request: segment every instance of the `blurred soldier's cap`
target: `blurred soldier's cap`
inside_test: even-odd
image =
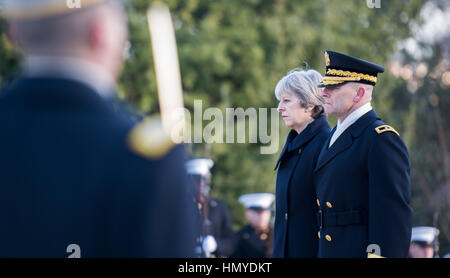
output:
[[[196,158],[198,159],[193,159],[186,162],[185,165],[187,173],[191,175],[197,175],[206,176],[210,175],[210,170],[213,166],[214,164],[213,160],[206,158]]]
[[[99,3],[104,2],[109,0],[4,0],[1,6],[1,12],[6,18],[11,19],[27,20],[43,18],[65,14],[73,12],[90,6]]]
[[[380,65],[347,55],[329,50],[325,50],[324,52],[326,68],[326,72],[322,82],[319,85],[319,87],[335,87],[343,85],[349,82],[355,82],[367,84],[374,86],[377,81],[377,75],[384,72],[384,68]]]
[[[238,200],[242,204],[248,209],[257,210],[257,211],[266,210],[270,210],[273,202],[275,198],[274,194],[270,193],[250,193],[252,194],[247,194],[240,196]]]
[[[429,226],[420,226],[416,227],[413,227],[412,229],[411,242],[419,243],[425,245],[432,246],[436,240],[439,234],[439,230],[437,228]]]

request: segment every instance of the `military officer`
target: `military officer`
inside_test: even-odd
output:
[[[439,257],[439,244],[438,239],[439,231],[437,228],[428,226],[418,226],[412,228],[411,243],[409,250],[409,258],[435,258]]]
[[[273,246],[273,227],[271,227],[271,209],[275,196],[270,193],[254,193],[242,195],[239,200],[246,208],[245,217],[249,223],[238,232],[236,236],[236,248],[232,257],[241,258],[267,258],[271,257]]]
[[[229,257],[233,251],[234,241],[234,234],[232,228],[232,224],[231,215],[226,205],[223,201],[209,196],[211,174],[210,170],[214,164],[213,160],[206,158],[198,158],[189,160],[186,164],[186,169],[189,176],[193,182],[193,197],[195,205],[198,209],[201,228],[201,234],[199,239],[197,240],[201,245],[203,256],[210,257]]]
[[[377,80],[377,75],[385,70],[382,66],[333,51],[325,51],[326,73],[320,86],[324,88],[322,93],[325,103],[325,113],[337,117],[338,121],[321,151],[314,172],[314,179],[316,187],[318,212],[318,224],[320,228],[317,235],[319,239],[318,257],[407,257],[411,235],[412,211],[410,204],[410,169],[408,151],[399,134],[394,128],[382,122],[371,106],[372,92]]]
[[[175,146],[164,133],[158,121],[147,121],[137,125],[115,109],[111,102],[122,63],[123,47],[127,37],[126,19],[123,7],[116,1],[95,0],[81,1],[79,8],[69,7],[68,1],[50,0],[7,0],[4,7],[14,41],[18,43],[24,52],[23,74],[0,93],[0,257],[193,257],[195,240],[194,207],[188,198],[188,179],[184,167],[184,152],[181,146]]]

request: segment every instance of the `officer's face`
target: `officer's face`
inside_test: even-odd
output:
[[[434,251],[432,246],[424,246],[419,244],[413,243],[411,243],[409,251],[409,257],[412,258],[433,258],[434,254]]]
[[[193,192],[195,196],[196,197],[198,198],[199,197],[205,193],[204,190],[206,182],[206,178],[200,175],[189,175],[190,178],[193,186]]]
[[[296,129],[296,127],[303,126],[305,122],[311,119],[311,112],[305,112],[306,108],[302,106],[299,98],[294,94],[289,92],[285,92],[281,94],[279,105],[277,109],[281,114],[286,126],[291,128]]]
[[[263,230],[268,228],[270,221],[271,215],[271,211],[269,210],[259,210],[247,209],[245,213],[245,216],[251,226],[254,228]]]
[[[346,116],[354,104],[354,99],[356,95],[355,87],[353,83],[348,83],[341,86],[328,88],[324,88],[322,95],[324,99],[324,103],[325,113],[328,115],[334,116],[340,118]]]
[[[104,25],[104,29],[102,29],[104,40],[102,52],[108,62],[108,67],[112,72],[115,78],[117,78],[120,72],[123,61],[123,56],[124,50],[128,36],[127,24],[126,20],[126,16],[121,6],[114,4],[105,7],[104,16],[105,23]]]

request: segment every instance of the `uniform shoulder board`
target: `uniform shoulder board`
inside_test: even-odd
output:
[[[161,119],[153,117],[145,119],[140,123],[135,126],[129,133],[127,137],[127,144],[130,150],[135,153],[141,156],[151,159],[156,159],[161,157],[167,153],[174,145],[174,144],[170,137],[167,135],[162,126]]]
[[[376,126],[375,130],[378,134],[382,134],[381,133],[389,131],[397,134],[398,136],[399,134],[395,129],[388,125],[382,125],[377,127]]]

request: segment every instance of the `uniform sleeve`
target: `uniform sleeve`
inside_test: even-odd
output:
[[[111,256],[130,257],[157,257],[162,258],[195,257],[195,237],[198,233],[198,227],[196,227],[195,208],[188,191],[189,181],[184,169],[184,150],[182,146],[176,146],[162,158],[153,161],[135,156],[127,156],[123,159],[122,168],[120,172],[120,180],[116,181],[118,185],[114,195],[116,199],[114,209],[113,229],[114,244],[115,248]]]
[[[409,158],[407,149],[400,137],[396,134],[392,132],[384,132],[380,134],[376,134],[376,138],[369,151],[369,160],[368,164],[369,180],[369,201],[368,224],[368,240],[369,244],[377,244],[380,248],[381,256],[386,257],[407,257],[410,243],[412,223],[412,210],[409,204],[411,191],[410,186],[410,173]]]
[[[217,253],[221,254],[224,256],[229,257],[232,253],[235,247],[234,234],[232,227],[232,221],[230,213],[226,204],[222,202],[221,206],[222,216],[220,227],[220,235],[216,238],[218,245],[217,249]]]
[[[194,257],[195,243],[196,237],[199,233],[199,228],[197,225],[196,210],[189,187],[192,186],[189,181],[184,167],[185,157],[183,146],[177,146],[168,154],[164,161],[159,173],[160,181],[155,210],[156,214],[154,216],[156,220],[153,225],[151,224],[149,230],[156,227],[161,241],[165,245],[161,245],[162,257]]]

